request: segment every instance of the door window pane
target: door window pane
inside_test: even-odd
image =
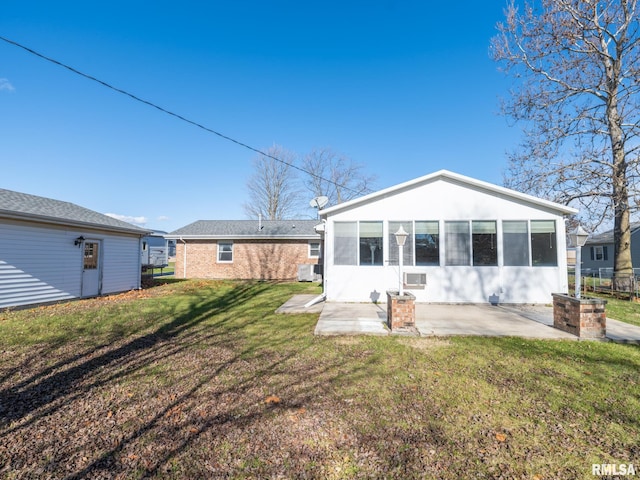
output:
[[[359,238],[360,254],[360,265],[383,265],[383,222],[379,221],[380,222],[360,222],[360,234]]]
[[[440,264],[439,255],[439,223],[436,221],[415,221],[415,249],[416,265],[421,266],[437,266]]]
[[[98,267],[99,244],[96,242],[85,242],[84,247],[84,269],[87,270],[97,269]]]
[[[557,266],[557,245],[555,225],[555,221],[551,220],[531,220],[531,253],[533,266]]]
[[[497,265],[497,233],[495,221],[472,221],[472,228],[473,266],[493,266]]]
[[[470,265],[471,261],[470,250],[470,245],[469,222],[463,221],[450,221],[445,223],[445,264],[448,266]]]

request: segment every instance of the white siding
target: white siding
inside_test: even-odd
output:
[[[113,293],[139,287],[140,283],[140,246],[138,237],[115,235],[109,233],[35,225],[25,222],[1,221],[0,226],[0,308],[71,299],[80,297],[81,291],[83,253],[81,248],[74,245],[74,240],[80,236],[101,240],[103,244],[103,263],[102,294]]]
[[[379,301],[386,302],[386,290],[398,288],[398,266],[389,265],[388,221],[437,220],[440,225],[441,266],[405,266],[404,272],[426,273],[427,283],[424,289],[405,289],[415,295],[418,302],[479,303],[496,300],[503,303],[551,303],[551,293],[567,291],[565,228],[563,215],[553,209],[514,199],[506,195],[454,181],[439,179],[363,203],[328,214],[325,232],[325,270],[326,278],[325,291],[328,301],[367,302],[378,296]],[[501,224],[503,220],[555,220],[557,232],[557,267],[505,267],[501,265],[502,236]],[[451,220],[496,220],[498,229],[497,246],[499,253],[499,266],[444,266],[443,248],[444,222]],[[333,264],[333,243],[334,221],[384,221],[384,243],[383,266],[345,266]]]
[[[102,294],[126,291],[140,287],[140,239],[136,237],[113,236],[109,236],[104,238],[103,253],[103,271]]]

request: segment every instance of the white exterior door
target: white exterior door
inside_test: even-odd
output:
[[[83,246],[83,261],[82,288],[81,297],[98,296],[101,292],[102,269],[101,252],[101,242],[97,240],[85,240]]]

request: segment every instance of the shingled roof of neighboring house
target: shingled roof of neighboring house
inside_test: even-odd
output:
[[[128,223],[77,205],[69,202],[61,201],[39,196],[22,193],[4,189],[0,189],[0,218],[35,221],[65,225],[84,226],[143,235],[148,233],[148,230],[140,228]]]
[[[587,240],[586,245],[593,245],[610,244],[614,243],[614,229],[598,234],[590,235]],[[640,227],[640,222],[631,222],[630,225],[630,229],[632,234],[636,232]]]
[[[169,233],[165,238],[210,239],[221,238],[232,239],[236,238],[275,239],[293,238],[306,239],[317,239],[321,237],[313,228],[321,222],[317,220],[239,220],[198,220],[186,226]]]

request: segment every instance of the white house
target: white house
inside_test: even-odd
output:
[[[140,288],[141,274],[141,238],[149,232],[127,223],[70,203],[8,190],[0,189],[0,308],[10,307],[94,296],[125,291]]]
[[[402,226],[409,235],[403,248],[403,280],[405,290],[415,295],[417,302],[464,303],[548,303],[552,301],[551,293],[568,291],[564,216],[578,213],[575,209],[447,171],[443,170],[320,211],[325,240],[325,279],[324,292],[327,301],[361,302],[386,300],[386,290],[399,289],[399,249],[394,234]]]

